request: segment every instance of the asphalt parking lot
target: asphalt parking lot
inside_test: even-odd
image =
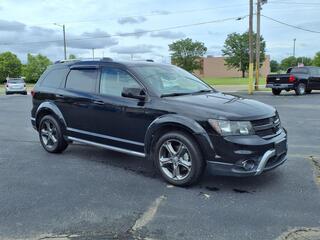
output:
[[[55,155],[45,152],[40,145],[37,134],[30,125],[31,96],[0,96],[0,239],[185,239],[275,239],[283,233],[292,229],[320,227],[320,194],[317,177],[318,173],[313,160],[320,159],[320,91],[312,94],[298,97],[291,93],[275,97],[265,91],[249,97],[276,106],[279,111],[283,126],[287,128],[289,135],[289,155],[286,164],[273,171],[257,177],[243,178],[219,177],[206,174],[198,185],[188,188],[179,188],[168,185],[154,172],[151,164],[146,160],[83,145],[72,145],[63,154]]]

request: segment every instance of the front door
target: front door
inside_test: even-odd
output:
[[[110,66],[111,67],[103,67],[101,70],[100,83],[98,89],[99,94],[95,97],[100,101],[95,107],[95,122],[100,142],[109,145],[116,147],[143,153],[144,151],[144,137],[151,120],[145,117],[145,109],[148,105],[148,100],[144,101],[131,98],[122,97],[121,95],[124,87],[130,88],[143,88],[143,86],[128,72],[124,69]]]

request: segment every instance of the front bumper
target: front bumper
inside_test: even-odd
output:
[[[279,89],[292,89],[294,88],[294,84],[281,84],[274,83],[270,84],[266,84],[266,88]]]
[[[271,170],[283,164],[287,159],[287,133],[283,128],[280,134],[270,139],[263,139],[255,135],[244,137],[239,136],[227,137],[215,140],[216,151],[216,155],[214,159],[207,161],[207,167],[210,172],[217,175],[238,176],[250,176],[259,175],[263,172]]]

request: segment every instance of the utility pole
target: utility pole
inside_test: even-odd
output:
[[[53,24],[60,27],[62,27],[63,31],[63,35],[64,47],[64,59],[66,60],[67,59],[66,44],[66,39],[65,28],[65,24],[61,25],[56,23]]]
[[[257,0],[257,19],[256,42],[256,64],[255,71],[256,69],[255,86],[255,90],[258,90],[259,88],[260,69],[260,24],[261,4],[261,0]]]
[[[253,4],[253,0],[249,0],[249,5],[250,3],[249,10],[249,77],[248,90],[248,94],[252,94],[253,92],[253,45],[252,47],[253,39]]]
[[[295,57],[296,45],[296,38],[294,38],[293,41],[294,41],[293,48],[293,57]]]
[[[256,42],[256,71],[255,86],[255,90],[258,90],[259,88],[260,70],[260,48],[261,44],[260,31],[260,24],[262,5],[268,2],[266,1],[268,0],[257,0],[257,28],[256,33],[257,31]]]

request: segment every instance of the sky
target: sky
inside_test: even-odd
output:
[[[110,57],[114,59],[125,60],[133,59],[137,60],[150,59],[160,62],[170,62],[170,55],[168,44],[187,37],[203,42],[208,49],[207,55],[221,56],[221,50],[227,35],[234,32],[242,33],[248,30],[248,23],[249,1],[245,0],[142,0],[30,0],[0,0],[0,52],[12,51],[25,63],[27,53],[47,55],[52,61],[63,59],[63,46],[62,23],[66,26],[67,55],[74,54],[80,58],[92,58],[93,48],[95,57]],[[280,60],[293,54],[293,39],[296,39],[296,56],[302,56],[313,57],[316,52],[320,51],[320,0],[268,0],[267,4],[263,5],[262,14],[285,23],[319,32],[315,33],[304,31],[280,24],[264,17],[261,18],[261,32],[266,42],[266,53],[273,59]],[[241,20],[235,20],[241,16]]]

